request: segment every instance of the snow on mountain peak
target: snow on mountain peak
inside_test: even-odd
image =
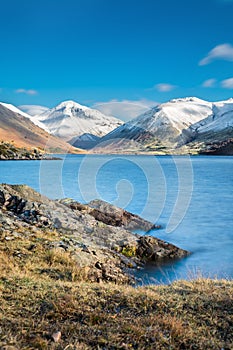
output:
[[[80,104],[71,100],[67,100],[69,101],[64,101],[55,107],[48,110],[41,114],[36,117],[42,123],[50,130],[51,134],[58,136],[62,138],[67,141],[71,140],[75,137],[79,136],[83,134],[92,134],[98,136],[102,136],[106,134],[116,128],[123,123],[123,122],[113,117],[106,116],[99,111]]]
[[[54,108],[57,110],[65,108],[67,110],[71,110],[72,108],[77,109],[87,110],[91,108],[89,108],[76,102],[71,100],[67,100],[62,102]]]
[[[197,122],[193,124],[181,134],[179,145],[184,144],[190,142],[190,140],[198,139],[199,140],[220,140],[225,138],[229,138],[232,134],[233,126],[233,99],[228,99],[230,100],[220,101],[212,103],[212,114],[211,114]]]
[[[138,123],[143,123],[146,128],[154,129],[168,124],[179,132],[187,128],[191,125],[211,115],[212,115],[212,103],[193,97],[188,97],[186,98],[174,99],[170,101],[157,106],[151,109],[150,111],[143,114],[136,119],[140,122]],[[145,124],[146,119],[148,125]]]
[[[188,129],[191,125],[213,115],[212,107],[212,103],[193,97],[187,97],[189,98],[174,99],[168,102],[159,105],[126,123],[106,136],[103,140],[112,140],[114,139],[119,140],[123,138],[126,140],[134,140],[139,141],[141,137],[142,142],[146,142],[147,138],[149,139],[153,138],[161,141],[175,144],[177,139],[182,132],[184,130]]]
[[[205,101],[199,98],[195,97],[186,97],[182,98],[179,98],[173,99],[166,103],[172,103],[187,102],[202,103],[207,103],[207,101]]]

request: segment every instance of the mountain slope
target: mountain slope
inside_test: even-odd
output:
[[[101,139],[101,143],[97,147],[97,151],[102,148],[111,151],[115,150],[118,151],[125,148],[136,151],[140,149],[140,151],[169,149],[175,147],[179,137],[181,134],[183,129],[188,129],[191,125],[204,119],[212,115],[212,103],[207,102],[197,98],[191,97],[189,98],[175,99],[160,105],[119,127]]]
[[[77,147],[88,150],[93,148],[94,147],[100,142],[101,139],[102,138],[95,135],[87,133],[82,134],[82,135],[75,137],[68,142],[75,147]]]
[[[0,102],[0,106],[1,105],[9,110],[10,110],[15,113],[23,116],[26,118],[30,119],[34,124],[47,131],[48,133],[48,129],[44,127],[42,123],[36,119],[34,121],[34,118],[30,115],[26,113],[20,109],[15,106],[11,104]]]
[[[182,131],[180,138],[179,145],[186,144],[193,141],[198,142],[220,142],[226,140],[233,137],[233,98],[225,101],[216,102],[212,104],[212,114],[206,118],[198,122],[193,124],[187,129]]]
[[[41,114],[35,117],[40,122],[49,130],[51,134],[55,135],[71,143],[75,142],[75,138],[77,138],[84,134],[94,135],[95,136],[100,137],[108,133],[123,123],[122,121],[115,118],[106,116],[100,112],[96,110],[81,105],[73,101],[66,101],[61,103],[54,108],[48,110]]]
[[[37,126],[27,118],[21,114],[14,112],[11,107],[10,109],[1,103],[0,106],[0,140],[9,142],[10,141],[14,141],[15,146],[20,147],[24,147],[29,148],[33,147],[45,149],[52,152],[63,152],[72,151],[76,152],[80,151],[75,149],[62,140],[53,136],[49,134],[44,130]]]

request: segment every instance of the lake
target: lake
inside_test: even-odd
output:
[[[233,186],[233,157],[197,156],[133,156],[115,155],[111,156],[97,155],[62,155],[62,160],[44,161],[0,161],[0,182],[14,184],[27,184],[52,199],[70,197],[82,202],[87,202],[96,198],[100,198],[140,215],[153,222],[162,225],[161,229],[149,233],[177,245],[192,252],[187,258],[158,266],[148,266],[144,269],[137,272],[136,276],[142,279],[142,283],[168,283],[181,278],[188,279],[200,276],[233,279],[233,212],[232,208]]]

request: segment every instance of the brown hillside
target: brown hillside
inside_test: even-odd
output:
[[[81,149],[74,148],[67,143],[60,139],[56,137],[51,135],[44,130],[37,126],[27,118],[8,109],[1,105],[0,106],[0,140],[9,142],[10,141],[14,141],[14,144],[18,147],[24,147],[29,148],[34,147],[39,148],[47,152],[62,153],[66,152],[73,153],[84,153]]]

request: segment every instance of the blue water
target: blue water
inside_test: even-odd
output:
[[[151,233],[160,238],[166,240],[192,252],[187,258],[160,266],[148,266],[143,270],[137,272],[137,277],[143,278],[143,283],[168,283],[176,279],[183,278],[187,279],[199,276],[233,278],[233,215],[232,208],[233,186],[233,157],[200,156],[196,157],[144,156],[131,156],[67,155],[56,161],[0,161],[0,182],[15,184],[26,184],[30,186],[51,198],[71,197],[82,202],[87,202],[95,198],[106,200],[142,216],[147,219],[162,225],[162,229]]]

